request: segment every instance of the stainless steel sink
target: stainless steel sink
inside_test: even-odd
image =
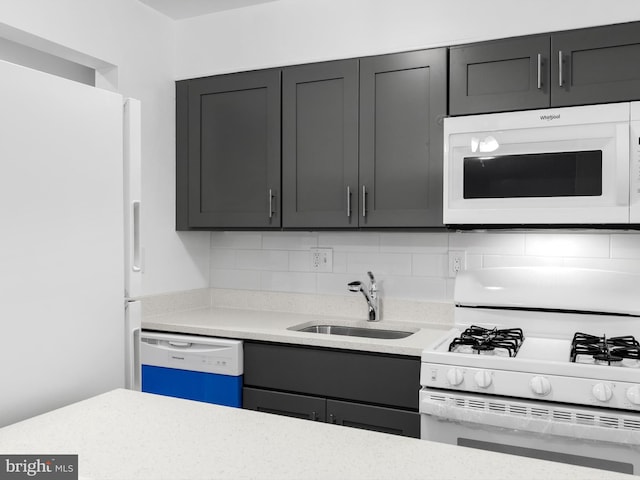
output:
[[[298,328],[293,328],[294,330],[302,332],[319,333],[333,335],[353,336],[360,337],[384,339],[398,339],[405,338],[416,332],[396,330],[391,330],[375,328],[371,328],[337,325],[319,324]]]

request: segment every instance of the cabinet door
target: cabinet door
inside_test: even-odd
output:
[[[251,342],[244,342],[244,384],[248,386],[326,397],[418,410],[418,401],[420,366],[420,358],[288,345]]]
[[[204,78],[179,82],[177,93],[177,151],[178,227],[246,228],[280,227],[280,209],[278,205],[280,197],[280,70],[267,70]]]
[[[416,412],[410,412],[397,409],[332,400],[327,400],[327,422],[352,427],[399,435],[417,438],[420,438],[420,414]]]
[[[552,35],[552,82],[551,99],[554,106],[576,105],[624,101],[640,99],[640,23],[628,23],[617,25],[607,26],[563,32]]]
[[[243,408],[269,413],[276,414],[304,419],[324,422],[326,418],[326,399],[303,395],[271,391],[245,387],[243,390]]]
[[[550,36],[545,35],[516,38],[450,48],[449,113],[455,115],[515,110],[542,108],[549,107],[549,66]]]
[[[283,76],[283,226],[297,228],[357,227],[358,198],[357,194],[358,64],[356,59],[284,68]]]
[[[360,60],[360,134],[359,171],[360,185],[358,191],[361,204],[358,214],[360,227],[419,227],[442,226],[442,119],[446,113],[447,79],[447,52],[445,48],[365,58]]]

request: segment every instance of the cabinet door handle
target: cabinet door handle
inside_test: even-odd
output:
[[[351,217],[352,210],[351,209],[351,195],[350,186],[347,186],[347,217]]]
[[[366,217],[366,189],[365,185],[362,185],[362,216],[365,217]]]
[[[559,86],[562,87],[563,85],[563,55],[561,49],[558,53],[558,64],[559,72],[558,76],[559,80]]]
[[[537,57],[537,88],[540,89],[542,88],[542,54],[538,52]]]
[[[316,421],[318,419],[317,412],[313,411],[311,413],[311,419],[312,421]]]
[[[274,214],[273,207],[273,199],[274,197],[272,189],[269,189],[268,192],[269,212],[269,219],[272,219]]]
[[[336,423],[335,415],[333,414],[329,414],[329,420],[331,424],[332,422],[332,424]]]

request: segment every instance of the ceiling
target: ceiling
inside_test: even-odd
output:
[[[138,0],[145,4],[176,20],[199,16],[221,11],[239,8],[270,2],[275,0]]]

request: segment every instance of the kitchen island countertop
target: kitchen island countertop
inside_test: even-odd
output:
[[[208,307],[146,317],[141,325],[144,329],[187,334],[192,334],[239,339],[264,341],[383,353],[421,357],[422,350],[441,337],[453,325],[392,321],[370,322],[341,317],[283,312],[248,310],[229,308]],[[383,339],[343,336],[312,333],[290,330],[294,325],[317,323],[333,325],[340,324],[397,330],[409,329],[417,331],[413,334],[403,339]]]
[[[617,480],[637,478],[632,476],[449,445],[251,411],[118,389],[0,429],[0,454],[79,454],[79,478],[86,480],[125,480],[276,479],[280,480],[337,479],[462,479],[546,479]]]

